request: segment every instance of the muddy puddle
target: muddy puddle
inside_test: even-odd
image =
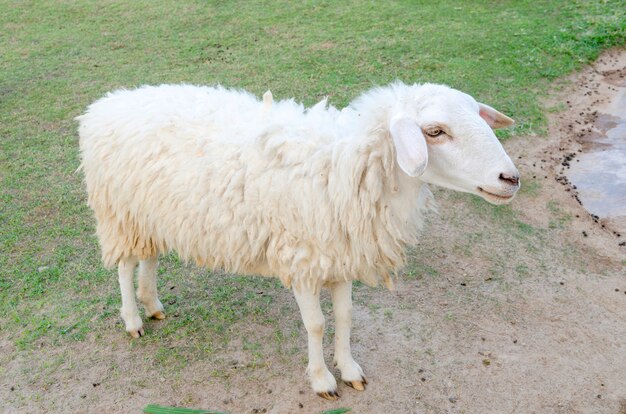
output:
[[[566,173],[571,184],[576,188],[580,202],[592,214],[597,216],[608,224],[615,230],[626,233],[626,78],[622,76],[618,77],[614,76],[605,76],[603,80],[615,92],[611,100],[597,109],[594,122],[589,134],[582,139],[583,149],[576,157],[575,162],[571,162],[570,167]]]

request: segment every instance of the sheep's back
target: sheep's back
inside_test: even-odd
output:
[[[105,264],[112,267],[121,257],[132,255],[143,257],[174,250],[184,259],[192,259],[203,265],[243,273],[287,273],[292,271],[283,268],[294,256],[311,254],[297,251],[296,239],[311,240],[321,220],[328,227],[330,217],[321,219],[319,200],[311,200],[310,163],[320,156],[322,144],[311,137],[296,117],[304,117],[301,107],[289,101],[278,103],[273,114],[263,114],[260,101],[249,94],[215,88],[181,86],[162,86],[115,92],[91,105],[80,119],[80,145],[90,205],[96,213],[98,232]],[[302,219],[302,208],[311,209],[311,204],[318,209],[309,222]]]

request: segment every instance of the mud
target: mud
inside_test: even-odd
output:
[[[558,148],[552,148],[553,154],[560,153],[561,157],[555,178],[574,199],[586,209],[594,223],[617,238],[616,243],[626,251],[626,54],[622,51],[612,51],[602,55],[594,65],[566,80],[565,90],[554,96],[548,104],[556,108],[565,103],[565,108],[552,116],[550,133]]]
[[[585,209],[600,219],[605,221],[618,232],[626,234],[626,68],[619,70],[599,70],[599,80],[589,91],[596,92],[599,86],[603,85],[604,89],[615,92],[608,102],[598,105],[586,118],[585,126],[590,125],[577,139],[582,145],[583,150],[573,163],[569,160],[569,168],[566,174]]]

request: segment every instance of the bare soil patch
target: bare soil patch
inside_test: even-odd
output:
[[[84,342],[43,341],[34,349],[20,351],[0,337],[0,410],[6,412],[138,412],[149,403],[220,410],[236,413],[317,413],[331,408],[350,407],[354,413],[590,413],[626,413],[626,249],[620,246],[626,235],[617,236],[608,224],[590,215],[578,202],[568,182],[562,184],[563,161],[583,148],[584,142],[578,139],[588,114],[611,97],[611,88],[595,89],[596,75],[623,80],[626,52],[614,50],[603,55],[595,65],[565,81],[549,106],[565,105],[552,115],[548,137],[515,137],[505,145],[523,175],[523,191],[510,207],[493,208],[478,198],[436,190],[441,213],[431,220],[395,292],[364,287],[356,287],[353,338],[354,357],[364,369],[370,385],[361,393],[340,384],[341,401],[332,403],[319,398],[310,390],[304,371],[306,364],[306,339],[295,302],[287,289],[265,290],[276,306],[284,310],[272,325],[240,320],[231,333],[232,339],[209,355],[195,352],[194,335],[181,337],[166,348],[156,343],[129,339],[115,317],[107,319],[106,329],[91,334]],[[331,364],[332,311],[327,318],[326,360]],[[169,326],[167,321],[147,323],[147,334]],[[276,327],[296,333],[278,342]]]
[[[561,138],[558,148],[550,148],[551,154],[560,153],[562,159],[557,171],[557,179],[574,198],[592,213],[592,219],[604,229],[610,229],[612,233],[622,239],[618,243],[626,248],[626,174],[626,104],[626,53],[610,52],[605,54],[590,68],[569,80],[579,92],[567,95],[563,93],[554,96],[551,103],[556,108],[564,105],[568,110],[561,111],[553,117],[551,133]]]

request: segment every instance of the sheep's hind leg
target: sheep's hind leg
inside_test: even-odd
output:
[[[156,319],[161,320],[165,318],[164,307],[158,299],[156,277],[157,275],[158,261],[156,257],[151,257],[139,262],[138,282],[137,297],[144,307],[147,316]]]
[[[326,366],[324,359],[322,346],[325,321],[320,305],[319,298],[319,292],[314,292],[305,288],[299,290],[294,287],[294,295],[299,306],[304,324],[308,334],[308,354],[309,358],[307,370],[313,390],[320,396],[329,400],[336,400],[339,396],[336,390],[337,386],[335,379]]]
[[[330,289],[335,317],[335,363],[341,372],[341,377],[344,382],[351,387],[360,391],[364,390],[367,382],[360,366],[352,358],[350,344],[350,335],[352,319],[352,282],[341,282],[330,285]]]
[[[121,316],[125,323],[126,330],[132,337],[137,338],[144,335],[143,324],[138,312],[134,291],[134,271],[138,262],[135,257],[120,259],[118,266],[119,281],[122,299]]]

